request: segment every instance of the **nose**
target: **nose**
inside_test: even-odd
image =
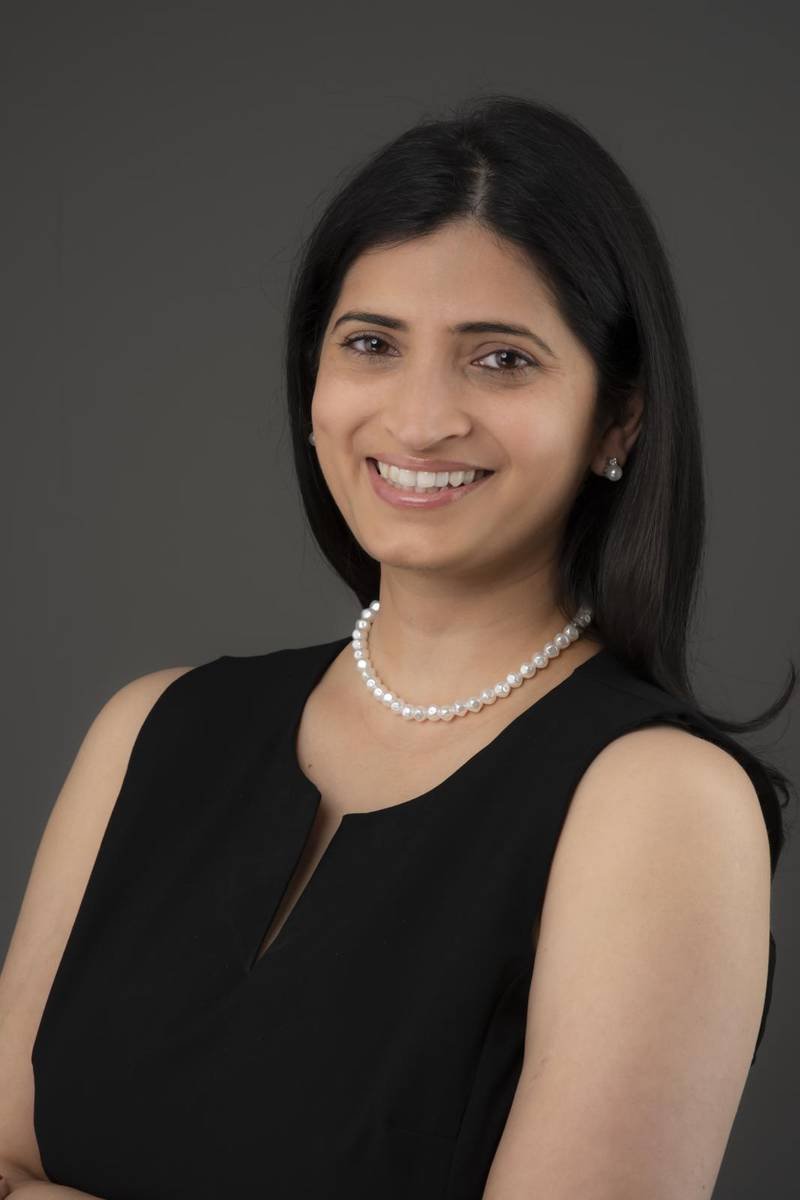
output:
[[[473,419],[464,400],[463,387],[440,363],[421,364],[406,371],[384,398],[382,413],[382,425],[393,445],[405,447],[409,453],[424,452],[450,440],[467,438],[473,428]]]

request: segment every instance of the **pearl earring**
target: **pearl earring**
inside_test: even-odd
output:
[[[609,457],[606,466],[603,471],[605,477],[612,481],[618,481],[621,477],[623,472],[621,466],[619,466],[616,457]]]
[[[309,434],[308,438],[308,442],[313,446],[315,445],[315,438],[313,430]]]

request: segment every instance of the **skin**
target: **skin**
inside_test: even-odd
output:
[[[610,455],[623,466],[638,433],[642,404],[636,396],[627,423],[595,435],[592,426],[597,378],[593,360],[565,323],[538,272],[520,251],[466,220],[402,245],[365,253],[350,267],[324,337],[311,412],[319,464],[336,503],[360,544],[381,563],[380,612],[369,635],[372,654],[396,694],[453,698],[480,690],[551,638],[566,622],[555,604],[555,561],[564,523],[587,469],[601,474]],[[435,511],[411,512],[390,507],[372,493],[365,458],[381,452],[475,463],[497,472],[475,495]],[[526,337],[491,334],[452,335],[447,327],[465,320],[494,319],[527,326],[551,348],[551,355]],[[403,318],[410,326],[407,333],[353,320],[333,330],[337,318],[351,308]],[[357,341],[355,352],[339,344],[358,332],[378,336],[383,342]],[[565,656],[574,668],[582,655],[575,644]],[[440,722],[425,722],[440,737]],[[527,360],[535,365],[512,373]]]

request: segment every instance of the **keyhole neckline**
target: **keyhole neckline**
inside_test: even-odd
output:
[[[294,877],[295,867],[248,961],[246,977],[251,978],[268,969],[270,961],[281,952],[301,909],[305,910],[311,899],[320,870],[327,869],[345,833],[375,821],[401,820],[443,799],[455,786],[485,762],[497,759],[512,739],[547,717],[556,718],[577,683],[602,670],[614,658],[607,647],[601,647],[595,654],[579,663],[569,674],[500,729],[497,734],[434,786],[399,803],[369,810],[356,810],[343,813],[319,860],[268,946],[262,951],[261,947],[272,926],[286,890]],[[305,659],[300,663],[296,678],[302,684],[287,703],[290,717],[271,752],[282,774],[299,794],[298,802],[306,801],[309,818],[296,862],[302,857],[322,800],[320,791],[302,769],[297,752],[297,736],[306,704],[310,696],[338,655],[352,639],[348,636],[331,642],[302,648],[310,656],[311,668],[307,673]]]
[[[477,766],[485,758],[493,758],[505,748],[506,743],[532,723],[557,714],[558,707],[564,703],[570,690],[581,680],[603,669],[613,657],[609,649],[603,646],[589,658],[582,661],[563,679],[515,716],[488,741],[438,783],[418,794],[398,803],[373,809],[348,811],[341,815],[341,825],[352,820],[379,819],[390,813],[398,813],[415,809]],[[308,793],[318,806],[322,799],[320,791],[303,770],[297,751],[297,738],[304,711],[309,698],[339,653],[351,640],[350,636],[313,648],[327,651],[316,663],[312,681],[303,688],[300,698],[292,706],[292,715],[278,752],[283,760],[288,759],[288,768],[299,787]],[[386,720],[402,718],[386,713]],[[469,720],[470,716],[455,719]]]

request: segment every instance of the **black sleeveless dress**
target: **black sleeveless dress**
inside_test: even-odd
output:
[[[630,673],[606,648],[585,661],[438,786],[404,803],[380,810],[380,779],[376,780],[375,811],[346,814],[274,942],[259,959],[256,954],[304,848],[321,799],[296,758],[295,735],[306,699],[349,638],[252,656],[221,656],[174,679],[152,707],[135,741],[122,785],[46,1003],[32,1052],[35,1087],[34,1123],[45,1172],[51,1180],[109,1200],[192,1200],[214,1194],[284,1200],[479,1200],[520,1076],[533,957],[532,940],[556,844],[575,786],[599,750],[622,733],[650,723],[677,723],[732,750],[736,745],[660,689]],[[776,800],[760,771],[750,769],[773,837]],[[765,1031],[776,946],[770,932],[769,980],[757,1045]]]

